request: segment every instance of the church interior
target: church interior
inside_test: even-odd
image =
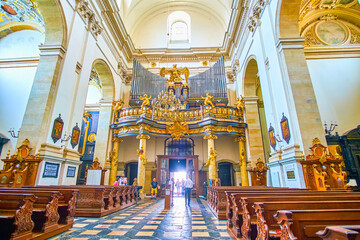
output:
[[[360,0],[24,0],[0,0],[0,239],[292,239],[360,239]]]

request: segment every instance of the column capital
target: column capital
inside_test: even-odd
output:
[[[112,141],[115,142],[122,143],[123,141],[123,139],[121,138],[113,138]]]
[[[145,134],[139,134],[141,135],[137,135],[136,139],[142,139],[149,140],[150,138],[150,136]]]
[[[246,137],[244,136],[240,136],[236,138],[235,137],[235,142],[246,142]]]
[[[209,135],[207,135],[203,137],[203,139],[208,140],[213,139],[211,140],[215,140],[219,138],[215,135],[211,134]]]

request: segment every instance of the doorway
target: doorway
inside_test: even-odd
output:
[[[134,178],[137,178],[138,167],[138,163],[136,162],[130,162],[125,165],[125,176],[127,177],[128,181],[128,185],[133,185]]]
[[[220,182],[221,186],[233,186],[233,164],[228,162],[222,162],[218,164],[218,168],[219,170],[218,175],[220,179]]]
[[[184,194],[182,185],[180,183],[182,183],[185,181],[186,177],[186,159],[169,159],[169,173],[170,179],[174,178],[175,184],[175,191],[174,196],[183,196]],[[179,182],[179,187],[177,187],[177,182]]]

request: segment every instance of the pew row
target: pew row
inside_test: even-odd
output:
[[[35,197],[35,201],[31,204],[31,211],[29,210],[32,226],[30,235],[26,236],[26,239],[46,239],[68,230],[73,226],[74,208],[76,203],[77,191],[71,189],[60,191],[52,189],[22,188],[0,188],[0,194],[12,196],[13,195],[26,196],[31,195]],[[11,202],[2,201],[2,211],[7,211],[11,206]],[[17,239],[16,235],[11,237],[11,239]],[[16,226],[17,224],[15,220],[12,225]],[[30,222],[21,220],[20,225],[24,222]],[[7,228],[7,230],[11,228]]]
[[[256,237],[257,233],[257,217],[255,210],[252,206],[256,203],[271,202],[296,201],[301,201],[305,202],[310,201],[335,201],[356,200],[360,200],[360,194],[356,193],[332,192],[325,192],[321,191],[317,192],[313,191],[301,192],[280,192],[272,193],[268,191],[266,192],[244,192],[240,194],[235,193],[231,194],[232,207],[232,211],[228,212],[228,233],[234,238],[252,239]]]
[[[75,211],[75,216],[88,217],[101,217],[107,215],[125,208],[137,203],[137,196],[135,186],[110,186],[88,185],[55,185],[53,186],[37,186],[37,188],[46,189],[74,189],[79,191],[79,195],[77,201]]]
[[[232,192],[232,193],[246,191],[258,191],[271,189],[274,190],[279,189],[283,190],[288,188],[267,187],[265,186],[222,186],[215,186],[213,187],[208,187],[207,194],[207,201],[208,205],[211,210],[216,216],[219,219],[227,219],[226,214],[227,203],[227,199],[225,191]]]
[[[326,226],[347,225],[360,225],[360,209],[320,209],[311,210],[307,210],[284,210],[278,211],[274,217],[277,221],[280,226],[281,230],[281,239],[287,239],[291,240],[302,239],[320,239],[316,234],[318,231],[323,230]]]
[[[275,220],[274,215],[280,210],[285,210],[289,209],[296,210],[319,209],[360,209],[360,200],[354,200],[350,201],[305,201],[269,202],[255,203],[253,207],[255,211],[256,215],[256,222],[257,234],[256,232],[257,239],[264,239],[275,238],[280,237],[280,233],[281,231],[280,227]]]

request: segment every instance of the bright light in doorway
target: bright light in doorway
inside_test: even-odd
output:
[[[179,179],[180,182],[183,178],[185,181],[186,177],[186,172],[173,172],[173,177],[176,183],[177,179]]]

